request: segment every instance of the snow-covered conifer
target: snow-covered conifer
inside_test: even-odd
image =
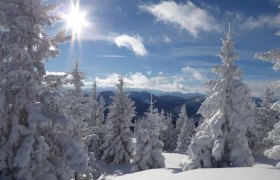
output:
[[[98,109],[97,94],[97,86],[95,80],[92,86],[92,88],[93,90],[91,99],[88,100],[91,102],[91,117],[88,121],[88,125],[89,127],[96,126],[97,126],[97,114]]]
[[[91,97],[84,96],[82,89],[83,85],[84,87],[83,81],[85,78],[85,73],[81,72],[80,67],[80,63],[79,59],[74,61],[74,66],[72,70],[68,75],[68,79],[67,84],[73,85],[74,89],[68,89],[64,90],[63,95],[64,95],[63,104],[61,104],[61,111],[71,120],[73,124],[73,128],[71,133],[80,136],[85,144],[90,155],[90,159],[91,165],[94,169],[98,169],[95,163],[95,158],[99,159],[100,155],[100,150],[99,148],[101,144],[99,142],[100,139],[99,136],[100,129],[94,126],[96,124],[94,119],[96,118],[92,119],[92,114],[97,114],[92,112],[93,110],[96,111],[94,107],[96,106],[97,102]],[[96,91],[96,89],[93,90]]]
[[[43,82],[41,87],[46,90],[47,89],[49,91],[60,91],[65,83],[67,74],[66,73],[63,75],[55,75],[51,74],[44,76]]]
[[[105,122],[105,114],[104,116],[105,110],[105,101],[103,97],[104,96],[100,96],[97,110],[96,125],[97,127],[101,128]]]
[[[176,124],[177,131],[179,131],[178,137],[176,150],[184,153],[187,151],[191,141],[191,138],[195,128],[193,121],[189,120],[188,115],[187,117],[186,109],[185,105],[183,105],[180,112],[179,117],[177,121],[178,124]],[[181,123],[182,121],[182,125],[181,127]],[[181,128],[178,128],[179,127]]]
[[[280,135],[279,137],[280,131],[280,122],[276,123],[278,124],[275,124],[273,129],[269,133],[267,140],[273,141],[274,145],[272,148],[265,150],[264,154],[271,159],[280,160]],[[270,62],[274,64],[273,69],[279,71],[280,69],[280,48],[279,48],[260,54],[256,54],[255,57],[261,60]],[[279,113],[280,111],[280,101],[278,101],[274,103],[271,108]],[[273,86],[275,90],[279,91],[280,85],[280,81],[278,81],[278,82],[273,85],[275,86]],[[278,168],[280,168],[280,161],[277,165]]]
[[[44,32],[47,27],[52,25],[61,18],[53,14],[57,6],[55,5],[45,5],[43,0],[20,0],[6,1],[0,0],[0,81],[0,113],[1,117],[0,122],[0,179],[61,179],[66,180],[76,177],[80,177],[83,173],[88,179],[92,178],[93,170],[89,165],[89,158],[88,154],[85,150],[83,144],[78,136],[70,136],[59,128],[64,125],[67,120],[63,115],[52,111],[52,107],[43,100],[48,91],[40,92],[40,87],[45,74],[44,60],[55,57],[59,53],[58,44],[64,42],[68,39],[63,31],[59,32],[53,39]]]
[[[179,115],[178,119],[176,121],[176,128],[179,133],[182,128],[184,123],[184,122],[188,120],[187,112],[186,109],[186,105],[182,105]]]
[[[210,81],[209,87],[212,87],[210,95],[203,103],[198,112],[203,116],[205,120],[194,137],[192,139],[190,146],[190,158],[191,162],[185,164],[183,168],[185,170],[197,168],[223,167],[228,166],[238,167],[243,166],[253,166],[254,160],[250,149],[248,146],[248,140],[246,135],[248,127],[250,126],[254,119],[254,104],[250,96],[250,91],[247,85],[242,82],[241,77],[242,71],[233,63],[238,59],[238,55],[234,51],[232,37],[232,32],[230,30],[226,34],[226,39],[221,41],[223,44],[219,55],[224,64],[213,67],[213,71],[222,77],[220,80]]]
[[[133,158],[133,163],[134,165],[132,169],[133,172],[139,171],[156,168],[160,168],[164,167],[164,158],[162,154],[164,145],[163,143],[159,138],[160,133],[161,131],[166,129],[166,125],[162,122],[162,118],[158,112],[158,110],[153,107],[154,101],[153,103],[152,98],[150,104],[148,111],[145,114],[144,118],[139,120],[137,123],[136,140],[136,147],[135,154]]]
[[[69,81],[69,83],[73,85],[74,87],[74,91],[75,91],[80,94],[81,92],[82,94],[82,88],[84,85],[83,81],[85,78],[85,73],[81,72],[80,69],[80,62],[77,58],[74,62],[74,66],[71,72],[70,73],[71,77]]]
[[[280,122],[279,122],[273,127],[275,128],[271,131],[270,131],[267,139],[271,141],[275,144],[272,148],[268,149],[267,148],[264,152],[264,155],[271,159],[279,160],[280,158],[280,135],[279,137],[280,131]],[[280,168],[280,162],[275,166],[278,168]]]
[[[161,131],[160,134],[160,139],[164,144],[164,151],[172,151],[176,149],[176,144],[178,136],[177,130],[176,129],[173,123],[172,115],[170,114],[164,115],[164,111],[162,111],[160,116],[162,120],[162,121],[166,126],[167,127],[166,129]]]
[[[261,102],[260,107],[256,108],[256,117],[255,121],[253,125],[249,130],[249,146],[250,146],[252,150],[254,155],[259,155],[257,156],[263,155],[264,150],[271,147],[272,141],[266,139],[268,136],[268,134],[273,128],[276,123],[279,122],[279,113],[270,107],[273,105],[273,97],[274,93],[273,89],[270,88],[272,87],[267,86],[264,90],[261,95]]]
[[[108,163],[117,163],[117,164],[130,162],[133,154],[132,133],[130,127],[134,125],[130,122],[135,115],[135,111],[134,102],[129,99],[127,93],[124,92],[124,78],[119,76],[119,82],[116,86],[118,87],[118,91],[113,98],[113,102],[109,107],[109,113],[107,119],[105,134],[105,138],[104,139],[105,143],[101,147],[102,152],[103,150],[102,160]]]
[[[99,102],[96,115],[96,126],[93,126],[89,127],[92,133],[91,137],[90,141],[85,144],[87,144],[90,151],[94,153],[97,159],[101,159],[102,152],[101,151],[100,146],[104,143],[105,131],[105,125],[103,125],[104,120],[105,102],[103,97],[101,96],[99,100]],[[96,135],[98,136],[95,136]]]
[[[92,105],[94,104],[89,97],[85,97],[82,91],[82,87],[84,86],[83,81],[85,79],[85,75],[84,73],[80,71],[80,63],[79,59],[74,61],[74,66],[68,77],[68,84],[73,85],[74,88],[68,89],[67,89],[63,92],[64,98],[64,100],[61,105],[61,110],[67,117],[73,121],[74,127],[73,132],[77,134],[82,137],[92,133],[83,131],[88,127],[88,121],[89,121],[91,117]]]

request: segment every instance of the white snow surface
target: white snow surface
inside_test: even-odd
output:
[[[185,154],[173,153],[163,153],[165,160],[165,168],[156,169],[152,169],[134,173],[130,173],[131,168],[133,164],[117,165],[114,164],[106,165],[100,162],[101,170],[104,174],[100,178],[100,180],[107,180],[111,179],[116,180],[184,180],[188,179],[193,180],[203,180],[207,179],[224,180],[273,180],[279,180],[280,174],[280,169],[275,168],[276,161],[270,160],[263,158],[256,158],[256,163],[253,167],[239,168],[208,168],[191,170],[187,171],[183,171],[179,165],[183,159],[187,159],[189,157]]]

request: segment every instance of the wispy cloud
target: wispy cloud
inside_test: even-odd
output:
[[[269,1],[275,4],[278,5],[280,4],[280,0],[271,0]]]
[[[178,26],[182,29],[183,29],[189,32],[193,37],[197,37],[200,31],[211,32],[219,29],[218,25],[214,17],[210,15],[210,13],[206,10],[198,7],[190,1],[189,1],[184,4],[177,4],[176,2],[172,1],[163,1],[158,4],[146,5],[144,5],[140,6],[140,9],[144,10],[150,13],[156,17],[158,21],[161,21],[167,24],[170,24]]]
[[[240,28],[242,30],[248,30],[250,31],[255,29],[264,28],[279,28],[280,22],[280,15],[279,13],[274,15],[268,14],[263,14],[256,16],[248,16],[242,12],[238,11],[226,11],[225,16],[231,19],[231,23],[235,25],[236,28]]]
[[[252,29],[266,27],[279,27],[280,23],[280,14],[279,14],[275,16],[263,15],[262,15],[258,17],[251,17],[251,16],[246,19],[245,20],[241,27],[248,29]]]
[[[114,40],[115,44],[119,47],[126,47],[128,49],[133,51],[136,55],[140,56],[144,56],[148,55],[148,52],[145,47],[143,43],[143,40],[139,35],[135,36],[130,36],[126,34],[122,34],[124,35],[117,36]]]
[[[104,58],[123,58],[127,56],[119,55],[97,55],[97,57]]]

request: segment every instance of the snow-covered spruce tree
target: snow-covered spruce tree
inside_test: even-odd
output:
[[[166,126],[167,127],[166,129],[161,131],[160,133],[160,137],[159,137],[162,142],[163,140],[164,146],[163,150],[166,151],[172,151],[176,149],[176,144],[178,136],[177,136],[178,134],[175,127],[173,123],[172,115],[168,113],[166,116],[164,113],[164,111],[162,111],[160,116],[162,120],[162,121]]]
[[[79,137],[75,136],[71,136],[58,129],[66,118],[63,116],[56,116],[47,105],[40,101],[42,97],[40,92],[40,88],[45,71],[43,60],[54,57],[59,53],[58,44],[66,41],[67,39],[63,31],[59,33],[53,38],[49,37],[44,31],[46,27],[53,25],[60,18],[52,13],[57,6],[55,5],[45,5],[43,0],[18,0],[6,1],[0,0],[0,7],[0,96],[0,158],[0,179],[63,179],[67,180],[78,176],[82,174],[86,174],[88,179],[92,178],[92,169],[88,164],[88,154],[84,149]]]
[[[43,89],[49,91],[61,91],[62,88],[65,82],[65,80],[67,75],[66,73],[63,75],[57,75],[51,74],[44,76],[42,86],[39,86]]]
[[[136,148],[135,153],[133,159],[133,163],[134,165],[131,172],[135,172],[150,169],[156,168],[160,168],[164,167],[164,156],[162,155],[164,143],[159,139],[160,132],[166,129],[166,125],[162,122],[162,118],[158,112],[158,110],[153,107],[154,101],[153,103],[152,98],[150,104],[148,111],[145,114],[144,118],[137,121],[136,142]]]
[[[93,127],[91,123],[92,113],[93,107],[96,106],[96,102],[90,97],[85,97],[82,88],[84,86],[83,81],[85,78],[85,73],[80,71],[80,63],[79,59],[74,61],[74,66],[72,70],[68,75],[68,79],[67,84],[73,85],[74,89],[67,89],[63,92],[64,98],[63,104],[61,104],[61,111],[72,121],[73,125],[72,133],[81,137],[83,142],[87,147],[88,151],[90,155],[90,159],[91,165],[95,168],[93,169],[98,169],[95,163],[95,155],[100,156],[100,152],[99,147],[100,147],[98,133],[99,129],[94,126]]]
[[[79,94],[82,94],[82,87],[84,86],[83,81],[85,78],[85,73],[81,72],[80,69],[80,62],[77,58],[74,62],[74,66],[72,70],[69,74],[71,75],[71,78],[69,79],[69,83],[73,85],[74,87],[74,91]]]
[[[273,97],[274,93],[273,89],[270,88],[272,87],[267,86],[264,90],[261,95],[261,101],[260,107],[256,108],[256,117],[255,122],[251,128],[249,130],[249,146],[250,146],[252,150],[254,155],[258,156],[262,156],[264,152],[264,150],[271,147],[272,141],[267,139],[268,134],[273,128],[276,123],[279,122],[279,112],[278,112],[271,108],[273,104]]]
[[[183,105],[180,112],[178,120],[177,120],[178,126],[176,126],[177,131],[179,131],[178,137],[176,150],[180,152],[186,153],[185,152],[187,151],[190,144],[192,135],[194,132],[195,126],[193,122],[194,121],[189,120],[186,111],[186,107],[187,106]],[[181,127],[181,123],[182,121],[182,125]]]
[[[97,111],[98,107],[97,96],[97,87],[96,82],[95,80],[92,86],[93,92],[92,91],[92,96],[91,98],[93,99],[90,99],[91,103],[91,108],[92,106],[91,113],[91,117],[88,121],[88,125],[89,127],[96,126],[97,124]]]
[[[182,105],[179,115],[178,119],[176,121],[176,128],[178,132],[179,133],[182,128],[185,121],[188,121],[188,118],[186,109],[186,105]]]
[[[81,72],[79,66],[80,62],[79,60],[75,60],[74,62],[74,66],[72,70],[68,75],[68,80],[67,84],[72,85],[73,85],[73,88],[64,90],[63,94],[64,96],[64,100],[61,105],[61,110],[67,117],[73,121],[74,125],[74,130],[73,128],[74,133],[75,133],[82,137],[86,136],[92,133],[86,132],[85,133],[87,126],[88,128],[88,121],[90,120],[91,116],[92,105],[94,104],[89,97],[85,97],[82,91],[82,87],[84,86],[83,81],[85,78],[85,73]]]
[[[104,115],[105,107],[105,102],[103,97],[101,96],[99,99],[99,103],[97,108],[96,117],[96,125],[94,126],[89,127],[88,129],[90,129],[93,134],[92,136],[95,135],[97,135],[97,140],[96,137],[89,139],[90,138],[86,138],[90,141],[85,144],[87,144],[90,151],[94,152],[95,155],[98,160],[102,159],[101,158],[102,153],[100,147],[104,142],[105,132],[105,125],[103,125],[104,119],[105,119]]]
[[[209,86],[212,87],[211,94],[203,103],[198,111],[205,119],[199,130],[193,138],[190,146],[190,158],[191,162],[185,164],[183,169],[186,170],[197,168],[226,167],[225,166],[241,167],[244,166],[253,166],[254,160],[250,148],[248,147],[247,130],[254,118],[254,104],[250,96],[250,89],[240,80],[241,76],[241,70],[233,63],[238,59],[238,55],[234,51],[232,38],[232,34],[229,27],[226,40],[221,40],[223,44],[219,55],[223,62],[224,63],[213,68],[213,71],[222,76],[222,79],[210,82]]]
[[[264,155],[271,159],[280,160],[280,123],[279,121],[269,133],[267,140],[273,141],[274,145],[272,148],[265,150]],[[269,51],[262,54],[256,54],[255,57],[261,60],[270,62],[274,64],[273,69],[279,71],[280,69],[280,48],[279,48]],[[276,111],[279,112],[280,112],[280,101],[278,101],[274,103],[271,108]],[[274,84],[274,89],[279,91],[280,85],[280,81],[278,81],[278,82]],[[280,161],[276,166],[279,168],[280,168]]]
[[[104,126],[102,125],[105,124],[105,114],[104,116],[105,110],[105,101],[103,97],[104,96],[100,96],[97,109],[96,124],[96,126],[100,128]]]
[[[271,159],[279,160],[280,158],[280,135],[279,137],[280,131],[280,122],[279,122],[273,127],[275,128],[271,131],[269,133],[267,140],[268,140],[272,141],[275,145],[271,148],[264,151],[264,155]],[[278,168],[280,168],[280,162],[275,166]]]
[[[120,76],[118,81],[120,82],[116,86],[118,87],[118,91],[113,98],[113,102],[109,107],[109,113],[107,119],[105,134],[105,138],[104,139],[105,143],[101,147],[102,152],[103,150],[102,160],[108,163],[115,163],[117,164],[130,162],[133,154],[132,133],[130,127],[134,125],[130,122],[135,115],[135,111],[134,102],[129,99],[127,93],[124,92],[124,77]]]

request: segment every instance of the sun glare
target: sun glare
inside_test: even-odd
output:
[[[68,13],[64,15],[64,18],[67,24],[66,23],[67,28],[71,29],[72,31],[72,36],[75,38],[79,37],[81,32],[83,29],[84,28],[89,26],[89,24],[86,19],[86,13],[80,11],[79,3],[72,3],[72,5],[71,9]]]

